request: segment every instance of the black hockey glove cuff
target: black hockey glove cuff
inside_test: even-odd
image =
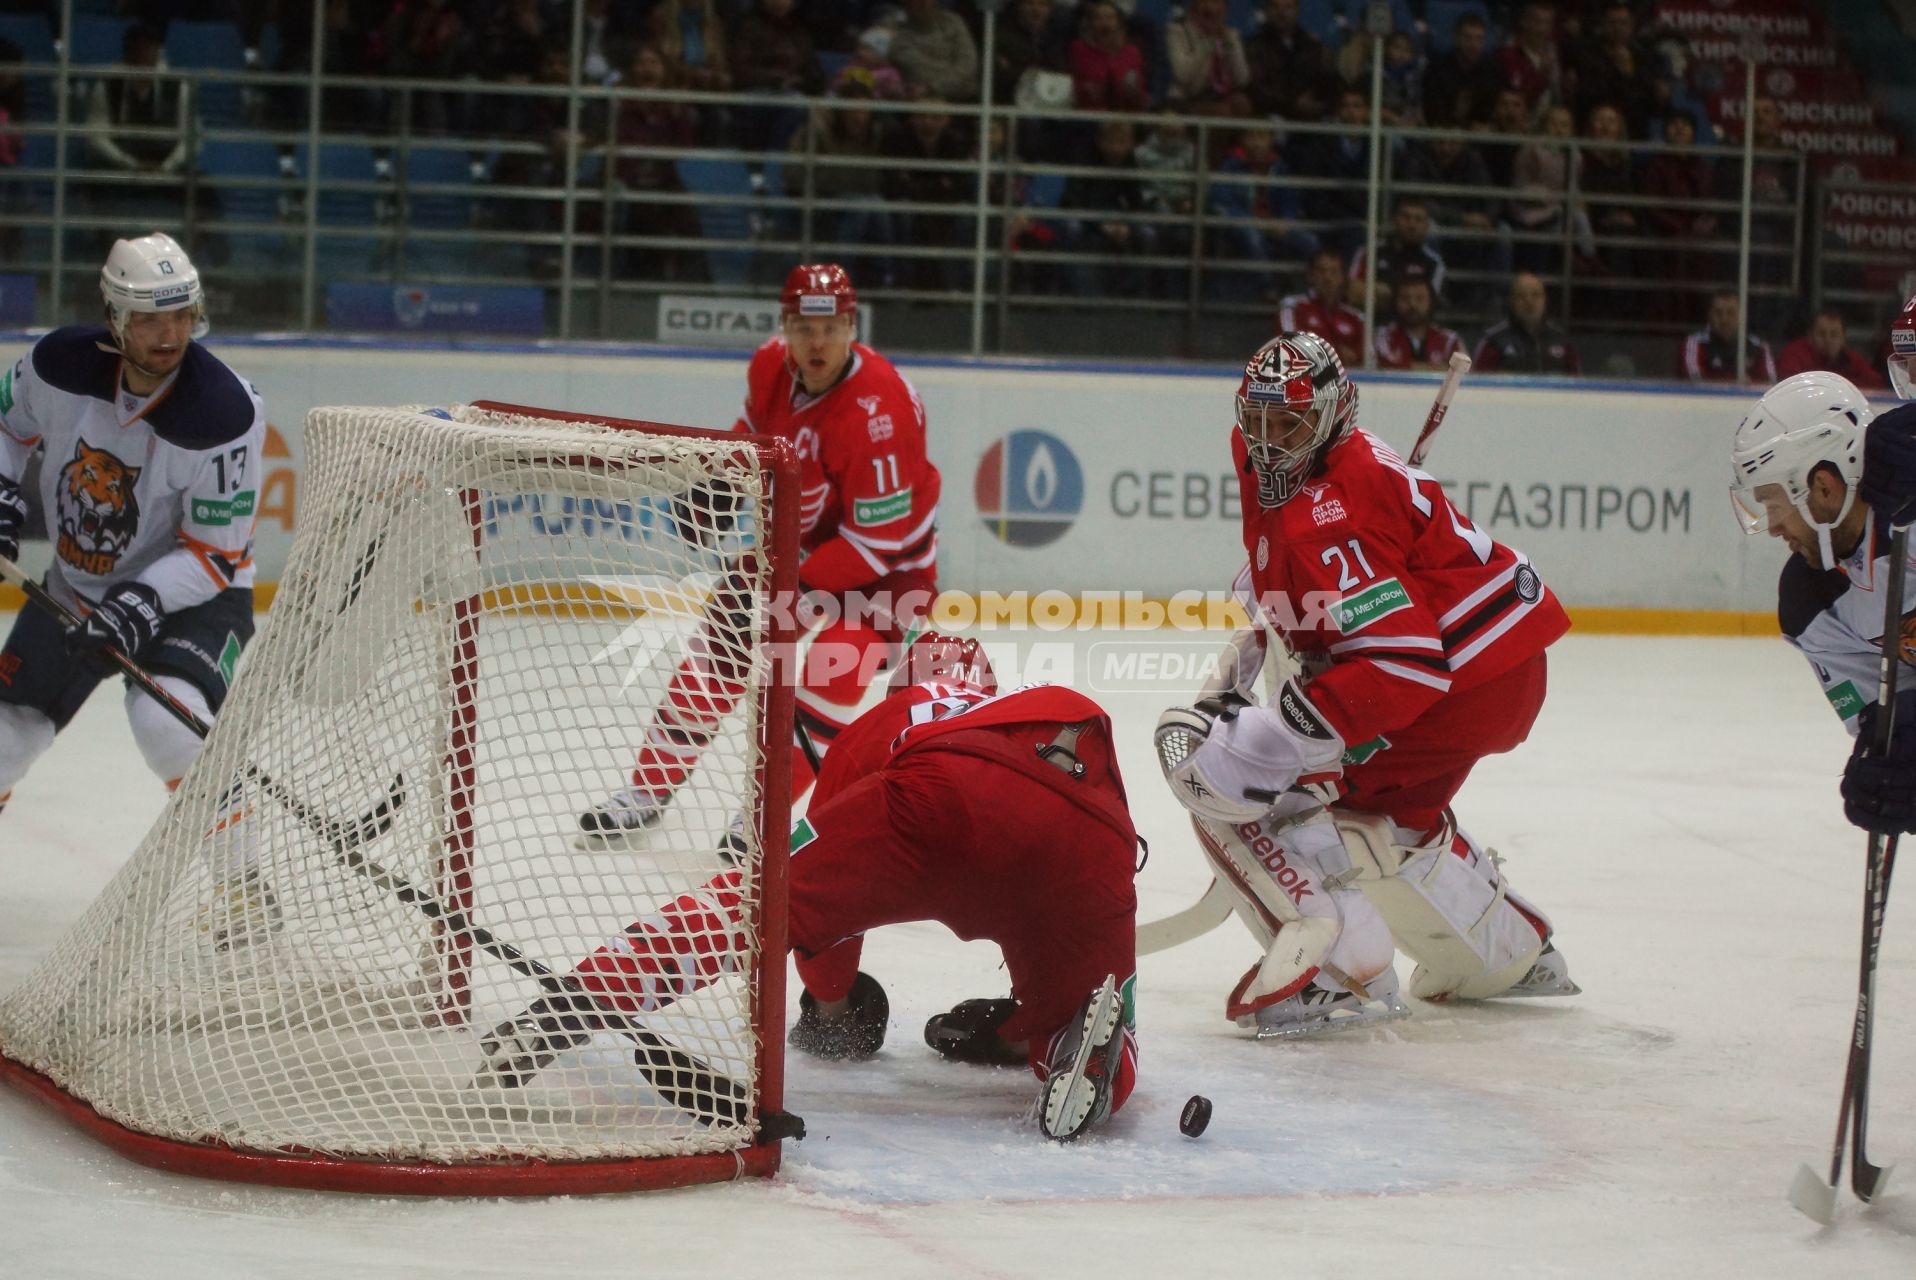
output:
[[[1916,832],[1916,691],[1905,691],[1897,695],[1895,720],[1887,753],[1878,754],[1873,747],[1873,721],[1881,709],[1874,704],[1865,707],[1859,717],[1858,733],[1841,784],[1845,816],[1854,825],[1880,835]]]
[[[18,560],[20,542],[27,520],[27,505],[20,486],[15,482],[0,476],[0,556],[10,560]]]
[[[130,582],[115,587],[80,627],[67,633],[67,647],[71,654],[101,674],[111,674],[117,667],[107,653],[109,646],[137,661],[142,650],[156,638],[165,617],[157,591],[144,583]]]

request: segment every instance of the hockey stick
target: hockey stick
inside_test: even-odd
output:
[[[1214,879],[1201,898],[1191,906],[1173,915],[1137,926],[1137,954],[1149,954],[1190,941],[1219,926],[1232,914],[1233,892],[1222,880]],[[1434,436],[1442,424],[1462,378],[1473,367],[1470,357],[1460,350],[1452,354],[1448,362],[1448,370],[1408,458],[1410,467],[1421,466],[1429,451]]]
[[[328,845],[342,864],[397,899],[535,981],[550,994],[567,995],[611,1020],[606,1028],[623,1034],[638,1047],[634,1060],[663,1098],[709,1124],[699,1103],[709,1095],[724,1123],[742,1123],[749,1115],[749,1096],[743,1086],[641,1025],[607,1010],[572,976],[562,977],[427,892],[367,856],[361,847],[390,828],[396,811],[404,803],[403,776],[395,776],[385,800],[366,815],[346,824],[322,817],[265,771],[248,764],[243,772]],[[133,682],[203,741],[211,728],[116,646],[103,650]],[[83,621],[7,558],[0,557],[0,577],[16,584],[35,603],[68,628],[83,626]]]
[[[1889,884],[1898,842],[1895,835],[1870,834],[1863,914],[1858,998],[1828,1179],[1823,1181],[1807,1163],[1799,1167],[1789,1192],[1792,1205],[1824,1226],[1833,1221],[1837,1187],[1840,1183],[1846,1139],[1852,1139],[1851,1182],[1853,1194],[1868,1205],[1885,1186],[1889,1170],[1870,1163],[1865,1154],[1876,970]],[[1893,526],[1885,590],[1885,614],[1879,671],[1878,710],[1873,726],[1873,748],[1886,755],[1892,731],[1901,654],[1902,609],[1908,548],[1908,526]]]
[[[1451,355],[1448,362],[1448,370],[1430,411],[1407,459],[1410,466],[1420,467],[1427,455],[1433,438],[1446,417],[1448,409],[1464,374],[1468,372],[1472,364],[1470,357],[1460,350]]]

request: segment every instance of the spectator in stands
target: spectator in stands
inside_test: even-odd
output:
[[[905,18],[895,31],[889,56],[914,97],[949,102],[969,102],[977,100],[979,84],[979,57],[975,41],[962,18],[940,6],[940,0],[902,0]]]
[[[1074,83],[1076,104],[1079,109],[1142,112],[1149,108],[1149,76],[1141,50],[1129,37],[1122,12],[1112,0],[1086,0],[1080,5],[1081,23],[1079,36],[1068,45],[1068,63]]]
[[[1693,382],[1731,382],[1737,379],[1737,333],[1741,317],[1738,293],[1725,290],[1712,295],[1707,328],[1691,334],[1684,340],[1679,357],[1679,376]],[[1752,332],[1746,338],[1746,369],[1743,382],[1767,386],[1778,380],[1769,344]]]
[[[1419,193],[1438,232],[1453,230],[1487,231],[1494,226],[1493,199],[1487,189],[1492,185],[1488,167],[1480,150],[1459,139],[1440,137],[1412,143],[1396,174],[1396,181],[1407,186],[1427,185],[1454,188],[1448,191]],[[1456,123],[1433,119],[1432,128],[1457,128]]]
[[[1422,197],[1406,196],[1399,199],[1394,212],[1390,236],[1378,246],[1378,300],[1380,308],[1390,305],[1390,290],[1398,280],[1414,277],[1428,282],[1434,296],[1442,297],[1445,289],[1446,264],[1442,255],[1428,243],[1431,221],[1428,206]],[[1351,260],[1350,277],[1354,285],[1361,285],[1369,271],[1368,251],[1361,247]]]
[[[500,186],[553,188],[565,185],[568,159],[575,142],[583,148],[585,137],[574,133],[568,111],[571,80],[569,49],[564,46],[543,47],[530,83],[547,88],[546,93],[508,97],[499,132],[511,139],[538,144],[538,151],[504,150],[497,163],[493,178]],[[500,201],[500,225],[536,233],[551,233],[560,229],[563,209],[557,200],[512,198]],[[533,271],[544,276],[560,271],[559,252],[550,245],[538,245],[534,249]]]
[[[1163,119],[1154,125],[1149,136],[1134,150],[1133,162],[1142,172],[1147,207],[1152,213],[1187,219],[1194,213],[1198,157],[1189,126],[1173,119]],[[1155,227],[1160,255],[1186,257],[1191,251],[1189,226],[1175,223],[1158,223]],[[1189,277],[1174,268],[1152,272],[1156,291],[1171,296],[1182,296]]]
[[[1489,132],[1507,137],[1520,137],[1534,134],[1535,130],[1521,93],[1514,89],[1500,89],[1493,105]],[[1525,143],[1514,141],[1482,142],[1480,149],[1495,186],[1507,192],[1515,186],[1516,157]],[[1500,197],[1500,204],[1507,206],[1508,196]]]
[[[1394,31],[1386,38],[1385,45],[1383,84],[1381,88],[1383,122],[1394,127],[1415,127],[1423,122],[1424,66],[1413,37],[1408,32]]]
[[[1868,360],[1848,345],[1846,325],[1840,312],[1826,307],[1813,317],[1809,330],[1802,336],[1783,347],[1776,355],[1776,372],[1778,377],[1786,378],[1799,373],[1819,371],[1836,373],[1863,389],[1882,389],[1887,387],[1887,380],[1880,366]]]
[[[562,42],[555,18],[539,0],[503,0],[494,6],[476,29],[474,54],[484,75],[502,78],[511,73],[523,73],[528,79],[536,70],[538,58],[547,46]],[[565,32],[563,41],[569,45],[569,32]]]
[[[675,87],[699,91],[724,92],[734,84],[728,34],[713,0],[661,0],[648,16],[646,37],[657,46],[666,64],[668,83]]]
[[[1081,219],[1076,229],[1077,246],[1088,254],[1106,258],[1128,259],[1156,253],[1156,225],[1129,217],[1148,209],[1147,190],[1134,168],[1135,128],[1128,120],[1113,119],[1097,125],[1092,166],[1102,171],[1096,176],[1074,176],[1068,181],[1062,203],[1065,208],[1091,215]],[[1131,297],[1142,293],[1145,272],[1133,262],[1108,262],[1084,263],[1079,273],[1081,293]]]
[[[809,187],[815,199],[849,207],[819,210],[813,227],[816,239],[841,245],[888,246],[898,242],[894,216],[883,200],[884,166],[833,164],[835,158],[876,161],[882,157],[881,134],[869,102],[874,98],[867,84],[843,80],[834,95],[845,105],[815,108],[806,127],[791,142],[792,155],[782,170],[787,195],[804,196],[808,185],[804,156],[808,153],[814,158]],[[869,286],[890,287],[895,274],[891,258],[868,257],[852,262],[856,278]]]
[[[1305,195],[1305,209],[1312,220],[1333,224],[1323,233],[1323,239],[1348,254],[1363,242],[1368,214],[1369,138],[1366,129],[1369,119],[1369,103],[1366,93],[1348,89],[1338,95],[1335,122],[1347,131],[1338,135],[1316,135],[1298,147],[1298,172],[1312,177],[1332,179],[1335,185],[1311,188]]]
[[[1166,27],[1165,44],[1171,75],[1165,97],[1165,109],[1181,114],[1243,116],[1252,114],[1248,90],[1250,72],[1240,33],[1226,22],[1226,0],[1191,0],[1186,16]]]
[[[166,182],[102,182],[88,185],[102,216],[124,226],[182,217],[195,157],[190,139],[195,137],[192,85],[183,78],[167,74],[160,35],[148,26],[134,22],[123,32],[121,69],[140,73],[94,80],[87,112],[87,124],[97,131],[88,138],[88,153],[98,168],[123,175],[171,179]],[[195,216],[204,221],[218,218],[218,204],[214,189],[204,183],[195,185]],[[211,249],[214,262],[220,260],[221,249],[197,244],[194,252]],[[101,251],[110,246],[115,232],[104,232]]]
[[[1518,148],[1511,178],[1519,193],[1509,205],[1509,217],[1518,230],[1545,237],[1516,245],[1515,260],[1526,269],[1550,272],[1560,269],[1562,234],[1565,218],[1570,218],[1573,244],[1585,257],[1594,256],[1595,248],[1586,209],[1570,197],[1571,156],[1568,141],[1574,134],[1574,120],[1567,106],[1552,106],[1543,113],[1543,137]]]
[[[1556,32],[1557,8],[1547,0],[1527,0],[1520,10],[1517,29],[1513,37],[1497,54],[1497,60],[1504,73],[1506,86],[1519,90],[1532,119],[1539,119],[1545,109],[1563,101]]]
[[[1242,129],[1237,146],[1218,164],[1211,187],[1213,213],[1222,218],[1243,220],[1241,224],[1218,228],[1219,242],[1229,256],[1263,264],[1279,260],[1304,261],[1320,247],[1316,235],[1295,225],[1302,213],[1297,188],[1286,180],[1292,172],[1278,152],[1274,131],[1264,126]],[[1279,296],[1267,272],[1261,293],[1272,302]]]
[[[758,7],[740,21],[731,34],[730,63],[735,88],[762,95],[815,96],[824,92],[824,73],[805,22],[795,13],[795,0],[758,0]],[[727,140],[749,154],[783,147],[805,118],[796,107],[769,109],[744,108],[736,112]]]
[[[1719,214],[1709,209],[1665,205],[1660,202],[1675,200],[1708,201],[1717,197],[1716,170],[1706,157],[1682,150],[1658,151],[1646,164],[1641,179],[1641,192],[1651,202],[1639,214],[1645,232],[1663,242],[1663,248],[1643,254],[1645,274],[1668,281],[1689,281],[1707,276],[1707,251],[1693,246],[1719,234]],[[1662,129],[1667,146],[1687,149],[1695,144],[1695,120],[1688,111],[1677,110],[1665,115]],[[1677,296],[1668,290],[1662,296],[1666,303]]]
[[[1753,139],[1757,151],[1751,178],[1752,212],[1750,279],[1753,285],[1784,287],[1791,283],[1791,258],[1797,244],[1798,173],[1794,155],[1764,155],[1766,151],[1794,152],[1798,149],[1783,136],[1781,111],[1773,98],[1761,95],[1754,100],[1751,119]],[[1801,320],[1788,316],[1794,301],[1777,296],[1767,303],[1752,303],[1757,309],[1752,322],[1793,330]]]
[[[12,171],[22,164],[25,152],[25,136],[17,130],[26,120],[26,101],[24,83],[16,68],[24,62],[22,50],[10,40],[0,39],[0,262],[16,259],[22,238],[20,230],[12,221],[27,205],[25,184],[16,180]]]
[[[842,67],[833,81],[831,92],[839,95],[849,86],[858,85],[868,92],[866,96],[881,100],[899,100],[909,97],[910,93],[902,75],[889,59],[893,36],[892,28],[884,26],[873,26],[862,33],[856,44],[851,62]]]
[[[473,60],[476,40],[460,9],[452,0],[395,0],[384,27],[383,41],[389,53],[388,70],[398,76],[433,79],[453,79],[467,72]],[[469,99],[461,95],[419,92],[412,95],[414,129],[439,133],[464,130]]]
[[[1595,36],[1582,42],[1572,64],[1575,103],[1579,114],[1587,118],[1599,104],[1610,104],[1622,113],[1628,137],[1644,137],[1659,95],[1654,60],[1635,43],[1636,17],[1630,5],[1619,1],[1604,5]]]
[[[914,112],[895,125],[882,143],[882,153],[893,162],[884,173],[883,189],[888,198],[899,202],[953,204],[973,200],[975,193],[972,173],[919,167],[922,161],[976,161],[974,149],[954,125],[950,113],[936,109],[936,101],[927,99],[923,105],[933,109]],[[950,213],[909,213],[896,215],[899,243],[922,248],[969,248],[971,241],[966,221]],[[902,287],[933,290],[964,288],[970,284],[970,263],[951,258],[901,258],[897,280]]]
[[[1446,369],[1450,356],[1463,348],[1462,338],[1455,331],[1436,325],[1433,320],[1435,297],[1428,280],[1422,276],[1412,275],[1393,281],[1392,302],[1394,320],[1377,331],[1374,346],[1379,367],[1387,369]]]
[[[1052,0],[1016,0],[997,26],[993,74],[993,97],[1000,105],[1013,102],[1021,78],[1029,71],[1061,73],[1067,69],[1067,48],[1071,39],[1069,17],[1060,13]]]
[[[626,4],[607,0],[583,0],[583,41],[581,55],[580,80],[586,84],[603,84],[618,76],[622,68],[629,68],[633,50],[642,33],[642,28]],[[571,43],[568,30],[566,43]]]
[[[1310,259],[1307,273],[1308,291],[1283,297],[1279,307],[1278,326],[1279,332],[1307,332],[1315,334],[1331,344],[1347,368],[1362,367],[1365,336],[1364,314],[1344,302],[1347,284],[1345,262],[1335,250],[1319,249]]]
[[[673,159],[655,156],[620,155],[615,170],[620,186],[628,198],[622,205],[624,235],[692,239],[701,234],[693,207],[687,204],[632,199],[636,194],[684,194]],[[696,108],[686,104],[655,100],[619,100],[613,133],[619,148],[690,147],[696,145],[699,128]],[[694,280],[700,276],[700,257],[682,249],[644,247],[625,253],[621,275],[636,279]],[[644,42],[632,50],[620,86],[627,89],[659,91],[668,87],[666,61],[656,46]]]
[[[1487,27],[1481,15],[1466,11],[1455,21],[1452,49],[1430,60],[1424,79],[1424,106],[1426,120],[1450,120],[1463,129],[1482,128],[1490,123],[1498,94],[1505,86],[1504,70],[1486,53]]]
[[[1640,231],[1635,207],[1640,197],[1631,152],[1625,142],[1625,119],[1618,107],[1605,103],[1592,108],[1586,124],[1586,145],[1581,149],[1578,188],[1588,200],[1588,217],[1597,242],[1597,255],[1601,266],[1616,275],[1633,275],[1634,252],[1630,245],[1603,242],[1606,237],[1633,237]]]
[[[1476,371],[1515,374],[1545,374],[1575,376],[1581,373],[1579,355],[1564,330],[1547,317],[1547,292],[1542,278],[1527,272],[1514,275],[1509,288],[1506,319],[1492,326],[1481,338],[1472,361]]]
[[[1299,0],[1266,0],[1263,24],[1244,41],[1249,75],[1249,92],[1253,108],[1259,115],[1270,115],[1293,121],[1318,121],[1326,118],[1335,102],[1339,87],[1330,66],[1330,58],[1320,40],[1299,25]]]

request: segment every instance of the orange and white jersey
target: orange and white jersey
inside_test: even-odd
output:
[[[0,374],[0,474],[18,482],[33,451],[41,449],[40,495],[55,553],[48,588],[68,606],[91,607],[112,585],[136,580],[154,588],[168,613],[203,603],[225,589],[253,585],[252,547],[265,429],[263,401],[255,389],[199,344],[189,344],[178,369],[149,396],[134,396],[124,385],[121,360],[102,326],[72,326],[50,332],[23,358]]]
[[[1454,507],[1432,476],[1412,468],[1379,439],[1355,429],[1328,452],[1325,468],[1293,498],[1277,508],[1261,508],[1240,434],[1233,432],[1234,461],[1245,479],[1244,540],[1250,560],[1237,585],[1241,595],[1248,586],[1265,620],[1286,640],[1310,673],[1309,697],[1349,746],[1411,723],[1445,696],[1482,684],[1541,651],[1569,629],[1566,613],[1523,554],[1490,538]]]
[[[850,369],[840,381],[820,395],[808,395],[794,373],[783,337],[774,337],[759,348],[750,364],[744,409],[735,429],[792,439],[801,458],[803,491],[801,583],[810,588],[841,592],[866,586],[896,571],[917,570],[935,576],[937,511],[941,476],[926,454],[926,417],[916,391],[881,354],[862,344],[852,344]]]

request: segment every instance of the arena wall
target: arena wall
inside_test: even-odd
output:
[[[922,395],[931,425],[932,454],[943,472],[941,585],[954,592],[1010,594],[1012,613],[1040,592],[1159,600],[1225,588],[1243,558],[1227,440],[1236,372],[1221,366],[1152,367],[903,357],[898,363]],[[1468,378],[1427,464],[1474,522],[1527,553],[1587,629],[1735,633],[1773,631],[1774,581],[1785,552],[1774,540],[1741,536],[1729,513],[1727,439],[1755,393],[1608,382]],[[434,403],[488,399],[709,427],[730,426],[743,390],[742,354],[652,347],[409,343],[215,337],[208,344],[263,392],[273,429],[262,478],[257,556],[263,582],[278,575],[299,513],[301,420],[314,405]],[[1403,451],[1417,435],[1438,382],[1436,375],[1360,375],[1362,422]],[[31,339],[0,337],[0,360],[17,359]],[[30,567],[44,565],[43,543],[25,552]]]

